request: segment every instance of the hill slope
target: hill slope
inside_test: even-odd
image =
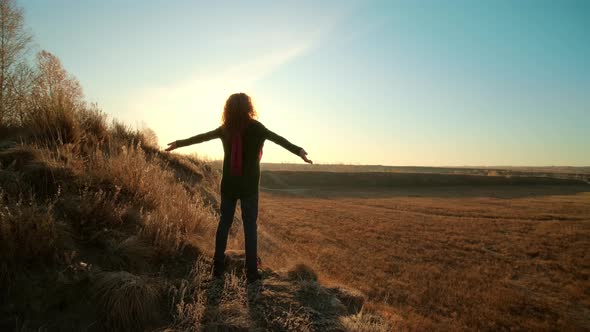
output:
[[[0,130],[0,330],[55,330],[66,331],[139,330],[181,330],[185,331],[214,330],[369,331],[388,330],[387,324],[377,316],[361,311],[363,296],[350,290],[323,287],[310,269],[300,265],[289,271],[276,272],[266,269],[262,290],[247,291],[239,256],[228,261],[236,267],[223,281],[211,281],[209,252],[217,221],[219,173],[207,164],[195,159],[161,152],[150,144],[147,136],[115,122],[108,126],[102,113],[85,111],[61,112],[43,117],[35,126]]]

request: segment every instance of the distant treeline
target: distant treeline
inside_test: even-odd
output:
[[[541,177],[561,179],[569,179],[578,180],[590,182],[590,167],[569,167],[565,166],[553,167],[514,167],[510,166],[502,167],[439,167],[409,166],[358,165],[332,164],[318,164],[310,165],[279,163],[262,163],[261,170],[274,171],[337,172],[359,173],[370,172],[426,174],[461,175],[472,175],[492,177],[532,177],[537,178]]]
[[[261,186],[272,189],[295,188],[307,188],[346,187],[350,188],[381,187],[422,186],[489,185],[589,185],[585,181],[574,179],[566,179],[547,177],[523,176],[492,176],[457,174],[413,173],[378,172],[326,172],[322,171],[310,172],[286,171],[266,171],[261,172]]]

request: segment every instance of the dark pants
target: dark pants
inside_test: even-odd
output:
[[[247,279],[257,279],[257,227],[258,205],[258,194],[245,198],[240,198],[243,225],[245,241],[246,263]],[[233,221],[236,206],[238,198],[234,198],[222,195],[221,199],[220,214],[220,220],[216,234],[214,261],[214,275],[219,276],[223,273],[225,261],[225,253],[229,231]]]

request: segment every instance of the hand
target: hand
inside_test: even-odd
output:
[[[303,149],[301,149],[299,155],[304,161],[310,164],[313,164],[313,161],[308,159],[307,156],[307,152]]]
[[[169,143],[168,142],[168,147],[164,150],[167,152],[171,151],[177,148],[178,148],[176,141],[173,142]]]

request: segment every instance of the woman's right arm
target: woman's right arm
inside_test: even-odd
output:
[[[209,132],[197,135],[183,140],[179,140],[169,143],[168,144],[168,148],[165,149],[165,151],[171,151],[177,148],[200,143],[211,140],[217,138],[221,138],[221,134],[222,126],[216,129]]]

